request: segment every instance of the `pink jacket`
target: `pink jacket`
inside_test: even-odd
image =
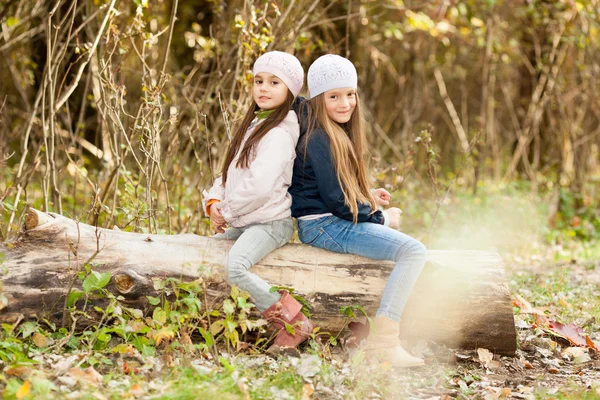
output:
[[[291,197],[288,191],[292,178],[293,164],[296,154],[295,149],[299,135],[299,126],[297,116],[294,111],[290,111],[279,125],[268,132],[256,146],[255,157],[251,162],[249,168],[244,169],[236,166],[239,154],[234,159],[228,168],[228,179],[224,188],[221,177],[217,178],[210,190],[203,192],[203,210],[206,211],[206,203],[212,199],[220,200],[218,207],[228,224],[233,227],[243,227],[251,224],[267,222],[284,218],[291,216]],[[251,132],[255,127],[251,127],[246,133],[242,147]]]

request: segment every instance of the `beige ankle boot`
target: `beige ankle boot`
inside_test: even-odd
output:
[[[382,362],[387,362],[396,367],[412,367],[424,365],[424,360],[410,355],[406,350],[402,348],[399,338],[399,324],[389,318],[377,316],[373,320],[375,331],[367,338],[367,342],[363,347],[367,357],[379,359]]]

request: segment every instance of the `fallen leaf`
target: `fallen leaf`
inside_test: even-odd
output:
[[[301,400],[312,400],[312,396],[315,390],[314,389],[313,385],[309,383],[307,383],[303,385],[302,393],[302,397]]]
[[[545,315],[543,311],[535,308],[526,300],[521,296],[517,294],[515,294],[515,300],[513,300],[513,305],[514,305],[520,308],[520,313],[525,314]]]
[[[526,369],[532,369],[535,367],[527,360],[523,360],[521,361],[523,365]]]
[[[487,365],[493,358],[493,353],[488,350],[484,348],[478,348],[477,351],[479,358],[479,360],[482,364]]]
[[[22,399],[29,395],[31,390],[29,381],[25,381],[23,385],[18,389],[15,395],[17,399]]]
[[[242,393],[243,397],[244,400],[250,400],[251,398],[249,392],[249,387],[247,383],[247,378],[246,377],[239,379],[237,382],[238,387]]]
[[[68,387],[72,387],[76,385],[77,384],[77,380],[72,377],[66,376],[60,376],[56,378],[59,382],[67,386]]]
[[[103,382],[103,376],[96,371],[93,367],[89,367],[83,370],[77,366],[76,368],[72,368],[68,371],[67,375],[73,378],[82,383],[85,383],[93,385],[97,385]]]
[[[129,391],[129,393],[136,397],[144,395],[145,393],[144,389],[138,384],[137,383],[132,385]]]
[[[31,372],[29,368],[25,366],[19,366],[17,367],[12,367],[8,368],[5,372],[7,376],[13,376],[21,379],[29,375]]]
[[[592,360],[587,349],[582,347],[570,347],[565,349],[562,353],[563,357],[573,361],[573,363],[578,364]]]
[[[557,374],[561,371],[558,369],[553,367],[549,367],[547,371],[550,373],[555,374]]]
[[[170,328],[163,328],[153,334],[152,337],[155,341],[157,346],[164,340],[169,340],[174,338],[175,334]]]
[[[536,322],[542,328],[552,335],[563,338],[575,346],[588,347],[594,350],[598,351],[598,345],[589,338],[582,328],[574,324],[565,325],[557,321],[549,320],[545,318],[536,318]]]
[[[37,347],[42,348],[46,347],[48,344],[48,338],[42,334],[35,332],[32,337],[32,339],[34,343]]]
[[[532,326],[525,321],[517,316],[515,316],[515,326],[520,329],[530,329],[531,327]]]
[[[502,394],[501,388],[487,387],[483,390],[485,390],[484,396],[484,400],[494,400],[499,399]]]

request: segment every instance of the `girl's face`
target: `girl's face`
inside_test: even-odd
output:
[[[253,93],[253,99],[261,110],[270,110],[275,109],[281,105],[286,101],[288,94],[288,88],[278,77],[272,74],[264,72],[261,72],[254,76]]]
[[[326,110],[329,117],[334,121],[341,124],[345,123],[349,121],[356,106],[357,102],[356,93],[356,89],[352,88],[343,88],[339,89],[333,89],[323,93]]]

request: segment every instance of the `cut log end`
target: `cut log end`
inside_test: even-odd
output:
[[[25,216],[24,226],[26,230],[30,230],[49,222],[52,218],[49,214],[42,212],[30,207],[27,212]]]
[[[122,294],[126,294],[130,292],[134,285],[134,280],[129,275],[125,274],[118,274],[113,277],[117,290]]]

